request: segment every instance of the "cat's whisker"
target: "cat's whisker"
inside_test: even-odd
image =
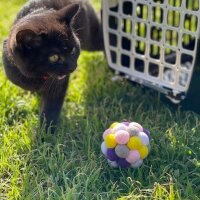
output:
[[[53,75],[52,74],[51,78],[49,78],[50,81],[48,85],[48,91],[50,91],[51,90],[55,79]]]
[[[41,88],[41,90],[49,90],[50,88],[50,84],[51,86],[52,79],[54,75],[55,74],[49,74],[49,78],[45,81]]]
[[[78,33],[76,32],[82,30],[86,27],[81,27],[75,30],[74,31],[75,34]]]
[[[62,39],[63,37],[63,33],[60,33],[58,36],[59,39]]]
[[[59,84],[60,86],[59,82],[56,84],[55,85],[53,88],[52,95],[55,96],[56,96],[59,88],[58,87]]]
[[[49,80],[47,79],[44,83],[40,89],[40,90],[44,90],[45,91],[47,89]]]
[[[58,81],[56,80],[58,79],[53,79],[52,86],[53,86],[52,89],[52,95],[55,96],[56,96],[58,91],[59,91],[59,87],[57,86],[60,86],[60,82]],[[54,84],[55,83],[57,84]]]

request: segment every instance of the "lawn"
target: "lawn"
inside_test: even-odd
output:
[[[110,200],[114,199],[123,200],[132,200],[139,199],[176,200],[180,199],[191,200],[200,199],[200,116],[190,111],[179,110],[174,111],[161,101],[158,93],[149,90],[145,90],[125,80],[117,82],[111,82],[114,73],[108,67],[103,53],[94,53],[82,52],[79,61],[79,66],[76,72],[72,75],[68,92],[64,105],[57,134],[53,135],[47,134],[38,129],[38,108],[39,100],[37,95],[21,90],[7,80],[4,74],[1,61],[0,66],[0,173],[0,199],[43,200]],[[114,169],[109,167],[100,151],[100,146],[102,139],[102,132],[112,123],[123,119],[132,120],[139,122],[151,131],[151,143],[152,149],[150,154],[140,169]],[[24,1],[20,0],[1,0],[0,9],[0,55],[2,51],[2,42],[8,33],[14,18]],[[94,0],[95,7],[100,8],[100,1]]]

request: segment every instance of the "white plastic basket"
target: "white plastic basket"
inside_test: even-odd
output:
[[[155,89],[167,95],[173,102],[177,103],[184,98],[189,88],[195,64],[197,53],[197,48],[200,28],[199,9],[200,0],[102,0],[103,22],[103,28],[106,54],[109,66],[118,73],[122,73],[131,80]]]

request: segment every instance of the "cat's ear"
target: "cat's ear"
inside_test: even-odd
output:
[[[34,48],[32,47],[37,47],[41,46],[42,40],[42,36],[29,29],[24,29],[26,30],[20,30],[16,35],[16,39],[17,45],[21,47],[25,47],[29,49]]]
[[[58,11],[58,15],[59,15],[61,21],[64,22],[68,23],[68,25],[77,14],[79,12],[80,6],[79,4],[73,3],[65,7]]]

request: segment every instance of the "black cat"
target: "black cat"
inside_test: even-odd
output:
[[[4,42],[3,51],[3,63],[6,74],[9,80],[23,89],[38,92],[41,96],[41,106],[40,119],[41,123],[46,122],[46,127],[50,126],[55,127],[61,110],[69,80],[69,75],[77,68],[77,61],[81,49],[93,51],[94,50],[103,50],[103,39],[101,26],[99,18],[91,6],[87,1],[69,0],[30,0],[21,10],[17,16],[9,36]]]

